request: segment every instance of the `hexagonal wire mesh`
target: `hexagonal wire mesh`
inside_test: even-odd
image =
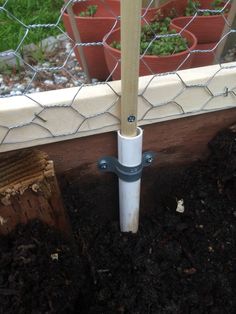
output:
[[[0,5],[0,36],[2,44],[0,52],[0,99],[12,97],[14,106],[26,100],[32,102],[25,114],[12,115],[5,112],[4,119],[0,119],[0,143],[13,143],[17,137],[17,130],[31,126],[31,131],[40,129],[40,136],[44,138],[70,135],[85,131],[84,125],[97,117],[104,116],[111,120],[110,124],[119,124],[119,116],[114,112],[119,104],[120,95],[111,80],[120,80],[120,3],[116,0],[74,0],[65,1],[61,0],[45,1],[40,8],[34,0],[30,8],[28,1],[1,0]],[[156,118],[188,114],[193,111],[185,108],[186,98],[189,102],[196,103],[194,112],[216,110],[212,103],[217,101],[217,97],[230,96],[228,107],[235,106],[234,82],[223,82],[218,88],[211,82],[224,71],[235,71],[235,63],[225,64],[219,56],[219,48],[226,38],[231,37],[236,31],[227,19],[233,1],[227,0],[222,1],[214,0],[205,1],[179,0],[162,1],[146,0],[146,7],[142,9],[142,17],[140,67],[140,76],[147,76],[138,96],[146,104],[139,114],[139,120],[146,121]],[[85,88],[92,85],[91,96],[96,88],[96,94],[101,86],[105,85],[109,95],[107,103],[102,110],[85,111],[88,105],[80,103],[80,96]],[[195,80],[193,84],[186,80],[186,71],[180,71],[214,63],[219,64],[204,81]],[[70,87],[70,101],[59,105],[52,99],[52,103],[45,101],[47,95],[35,97],[34,93]],[[168,89],[169,80],[174,82],[176,88]],[[62,130],[60,121],[69,121]],[[92,127],[98,131],[102,127],[96,124]],[[57,8],[57,13],[50,15],[54,8]],[[17,142],[32,139],[28,137]],[[72,7],[73,16],[69,13]],[[225,26],[226,31],[221,35]]]

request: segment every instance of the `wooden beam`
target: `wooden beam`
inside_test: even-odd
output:
[[[223,38],[230,30],[231,25],[232,25],[234,20],[236,16],[236,0],[233,0],[231,6],[229,13],[228,12],[227,22],[224,27],[221,38]],[[220,58],[224,50],[228,37],[225,37],[219,44],[216,50],[215,56],[214,63],[215,64],[219,63]]]
[[[139,63],[140,55],[140,45],[141,23],[141,0],[129,1],[121,0],[121,134],[127,136],[132,137],[137,135],[137,115],[138,93]]]
[[[79,31],[74,14],[72,3],[69,3],[67,7],[67,11],[69,18],[72,30],[74,36],[75,42],[79,44],[81,43],[81,39]],[[84,72],[85,72],[88,83],[91,83],[91,79],[87,64],[87,63],[83,48],[82,46],[77,46],[78,51],[80,56],[81,62],[82,67]],[[67,0],[67,4],[69,1],[71,0]]]
[[[142,7],[145,8],[149,6],[150,2],[150,0],[142,0]]]
[[[155,0],[154,3],[154,7],[158,8],[160,6],[161,2],[161,0]]]
[[[11,153],[0,159],[0,234],[6,234],[13,230],[18,223],[26,223],[31,220],[38,219],[48,224],[56,227],[66,234],[70,233],[70,229],[55,174],[54,169],[53,162],[49,160],[46,154],[41,151],[36,151],[27,150],[17,153]]]
[[[143,151],[153,150],[158,153],[158,157],[154,162],[154,166],[161,167],[172,165],[186,164],[201,158],[205,157],[208,151],[207,144],[218,131],[235,123],[236,119],[236,108],[226,110],[174,120],[144,126],[144,136]],[[117,156],[117,140],[115,132],[102,134],[61,142],[48,144],[37,148],[44,151],[49,155],[50,159],[54,160],[56,170],[59,175],[68,172],[73,172],[78,181],[82,176],[86,182],[88,175],[101,175],[97,167],[97,160],[103,156]]]
[[[142,0],[142,7],[145,8],[149,6],[150,5],[150,7],[154,7],[158,8],[163,2],[167,2],[167,0],[165,1],[161,0],[163,1],[159,0]],[[151,5],[149,4],[151,3]]]

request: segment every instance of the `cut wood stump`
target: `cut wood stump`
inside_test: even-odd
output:
[[[49,160],[46,154],[40,151],[23,151],[7,155],[0,159],[0,234],[7,234],[14,229],[17,224],[22,223],[26,224],[29,220],[38,219],[48,224],[56,227],[65,233],[69,234],[69,222],[63,204],[53,165],[53,161]]]

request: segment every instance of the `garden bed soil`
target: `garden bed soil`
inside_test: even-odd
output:
[[[0,239],[0,313],[56,313],[109,314],[113,313],[154,314],[184,313],[197,314],[203,313],[210,314],[235,314],[235,302],[236,284],[235,268],[236,250],[235,246],[236,232],[236,129],[228,129],[221,132],[209,143],[210,154],[206,161],[199,161],[184,169],[160,169],[155,171],[156,181],[148,191],[143,191],[145,202],[142,206],[139,232],[135,234],[120,234],[117,216],[118,207],[116,178],[109,174],[87,178],[87,183],[63,180],[63,192],[65,203],[69,212],[73,230],[72,238],[68,240],[55,230],[44,225],[40,222],[34,221],[25,226],[21,225],[12,233]],[[184,199],[184,212],[176,211],[177,201]],[[154,176],[154,168],[151,172],[145,170],[143,181],[148,180],[148,175]]]

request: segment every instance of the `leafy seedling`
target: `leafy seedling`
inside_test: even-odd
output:
[[[96,5],[91,5],[87,7],[86,11],[81,11],[79,14],[80,17],[92,17],[96,14],[98,6]]]
[[[222,9],[225,3],[224,1],[220,0],[214,0],[211,4],[212,10],[214,10],[215,11],[210,11],[208,10],[200,12],[199,13],[200,16],[207,16],[218,15],[222,12],[220,12]],[[201,9],[201,3],[198,1],[192,0],[188,0],[188,2],[187,6],[185,10],[185,16],[192,16],[196,13],[198,9]],[[228,11],[226,8],[225,13]]]
[[[163,21],[159,22],[154,22],[147,25],[143,25],[141,30],[140,51],[141,54],[161,56],[166,56],[175,54],[184,51],[188,49],[188,44],[187,39],[180,36],[174,29],[170,29],[170,23],[171,19],[166,17]],[[113,48],[120,50],[121,48],[120,42],[114,41],[109,45]],[[168,36],[162,36],[166,34]]]

